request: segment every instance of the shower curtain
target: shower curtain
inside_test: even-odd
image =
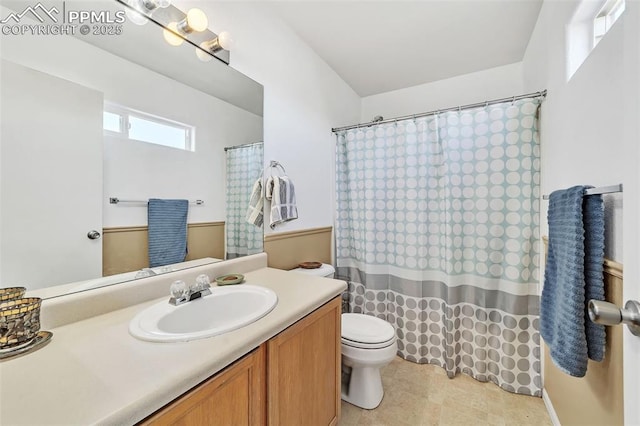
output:
[[[226,150],[226,258],[229,259],[263,252],[263,229],[247,222],[245,218],[253,186],[256,180],[261,176],[263,161],[263,143],[250,144],[252,145],[234,147]]]
[[[397,331],[399,356],[414,362],[440,365],[451,378],[461,371],[481,381],[491,381],[510,392],[541,396],[538,276],[539,248],[539,204],[540,154],[537,124],[538,99],[529,98],[516,101],[350,130],[338,135],[336,163],[336,261],[338,277],[349,281],[350,311],[378,316],[392,323]]]

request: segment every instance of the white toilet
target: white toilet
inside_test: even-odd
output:
[[[343,371],[342,390],[342,399],[361,408],[370,409],[376,408],[382,400],[384,393],[380,373],[380,369],[390,363],[396,355],[397,349],[396,335],[393,326],[384,320],[368,315],[350,313],[342,314],[341,345]],[[333,278],[336,270],[330,265],[324,264],[319,269],[307,269],[297,268],[292,271],[323,277]]]

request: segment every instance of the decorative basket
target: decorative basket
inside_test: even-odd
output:
[[[0,288],[0,303],[7,301],[12,300],[18,299],[23,297],[26,291],[26,287],[10,287],[8,288]]]
[[[323,263],[314,261],[310,261],[308,262],[303,262],[297,265],[301,268],[306,269],[317,269],[321,267]]]
[[[27,344],[35,338],[40,328],[40,316],[41,298],[23,298],[0,303],[0,350],[8,349]]]

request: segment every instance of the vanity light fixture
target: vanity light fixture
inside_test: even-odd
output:
[[[188,34],[194,31],[199,32],[206,30],[208,25],[208,20],[206,15],[201,9],[193,8],[187,12],[186,17],[176,25],[180,33]]]
[[[172,4],[172,0],[115,0],[123,5],[129,20],[135,24],[142,25],[149,21],[161,26],[164,40],[172,46],[180,46],[186,42],[195,47],[197,56],[201,61],[206,62],[215,58],[229,65],[230,49],[235,45],[230,32],[224,31],[217,34],[208,29],[209,21],[204,11],[198,8],[191,8],[186,13]]]
[[[127,8],[125,11],[128,20],[137,25],[143,25],[147,23],[148,21],[147,17],[136,7],[132,5],[132,8]]]
[[[180,36],[178,31],[176,22],[172,22],[167,25],[167,27],[163,29],[163,37],[167,43],[173,46],[180,46],[185,40]]]
[[[186,17],[179,22],[170,22],[163,31],[163,35],[166,42],[173,46],[180,46],[184,41],[183,35],[184,36],[195,31],[200,32],[206,30],[208,25],[208,20],[206,15],[201,9],[193,8],[187,12]]]
[[[131,7],[124,10],[129,20],[135,24],[140,25],[145,25],[148,21],[148,17],[158,8],[168,8],[171,4],[171,0],[128,0],[127,4]]]
[[[199,44],[200,49],[196,48],[196,54],[199,59],[204,62],[210,61],[213,57],[212,55],[222,50],[231,50],[234,44],[234,41],[230,33],[226,31],[222,31],[218,36],[211,40],[205,41]]]

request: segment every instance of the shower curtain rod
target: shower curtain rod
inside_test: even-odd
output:
[[[547,94],[547,89],[541,91],[515,96],[470,104],[442,109],[410,115],[402,116],[384,120],[352,125],[336,128],[332,128],[332,132],[335,133],[342,131],[375,125],[396,122],[401,120],[418,118],[450,111],[458,111],[496,104],[510,101],[514,102],[517,100],[533,97],[540,97],[545,98]]]
[[[258,141],[258,142],[243,144],[229,147],[225,147],[224,150],[225,151],[242,148],[251,146],[264,143],[262,142],[264,141]]]

